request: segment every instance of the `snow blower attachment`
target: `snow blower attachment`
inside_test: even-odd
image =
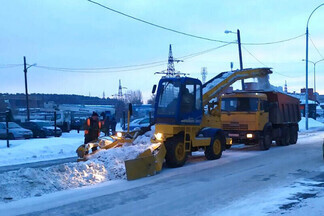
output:
[[[156,144],[152,144],[149,149],[148,149],[139,155],[136,159],[130,160],[125,161],[126,172],[127,176],[127,180],[132,180],[144,177],[149,176],[155,175],[157,172],[161,171],[164,160],[166,153],[166,149],[164,145],[165,144],[157,143]]]

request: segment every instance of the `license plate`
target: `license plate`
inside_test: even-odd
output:
[[[232,133],[228,134],[230,138],[231,137],[239,137],[239,134],[230,134]]]

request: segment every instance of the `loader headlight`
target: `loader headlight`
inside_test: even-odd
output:
[[[249,133],[246,135],[246,137],[251,139],[252,137],[253,139],[253,134]]]
[[[117,137],[120,138],[122,137],[122,133],[121,132],[117,132]]]
[[[163,135],[162,133],[157,133],[156,135],[155,133],[155,137],[158,141],[162,141]]]

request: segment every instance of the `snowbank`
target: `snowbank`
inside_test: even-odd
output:
[[[324,127],[324,123],[317,121],[311,118],[308,118],[308,125],[309,129],[323,128]],[[305,117],[302,117],[301,121],[299,123],[299,129],[300,131],[304,131],[306,130],[305,127]]]
[[[78,146],[83,144],[84,135],[82,131],[79,134],[75,131],[71,131],[70,133],[63,133],[61,137],[56,137],[42,138],[23,140],[10,140],[10,148],[6,148],[6,140],[0,140],[0,166],[12,165],[33,162],[64,158],[76,156],[75,152]]]
[[[96,154],[91,156],[88,161],[79,163],[75,162],[62,164],[44,168],[23,168],[19,170],[0,174],[0,201],[16,200],[33,196],[40,196],[47,193],[95,184],[109,180],[122,179],[126,178],[125,160],[134,159],[152,145],[150,141],[153,131],[150,131],[145,134],[137,138],[134,142],[119,148],[105,150],[101,150]]]

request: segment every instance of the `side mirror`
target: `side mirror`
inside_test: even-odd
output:
[[[130,115],[132,115],[132,105],[133,104],[129,103],[129,107],[128,110]]]
[[[156,84],[154,84],[152,90],[152,94],[154,94],[156,90],[156,86],[157,88]]]

